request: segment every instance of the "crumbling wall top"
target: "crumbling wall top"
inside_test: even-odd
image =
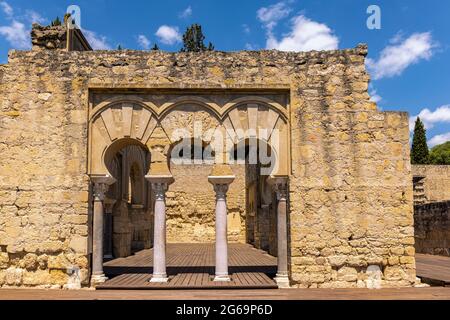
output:
[[[32,27],[31,35],[33,50],[54,50],[61,49],[69,51],[90,51],[92,49],[88,42],[82,33],[81,30],[73,28],[69,28],[65,25],[57,26],[42,26],[38,24],[33,24]]]

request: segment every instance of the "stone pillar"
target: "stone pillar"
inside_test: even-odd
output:
[[[174,180],[171,176],[169,177],[147,177],[147,180],[151,182],[152,189],[155,195],[154,222],[154,233],[153,256],[153,274],[150,282],[167,282],[168,280],[166,269],[166,214],[165,195],[168,189],[169,184]]]
[[[112,241],[113,235],[113,207],[117,200],[105,198],[104,203],[104,234],[105,235],[104,242],[104,259],[113,259],[113,239]]]
[[[104,213],[103,202],[105,198],[105,194],[108,189],[108,184],[104,182],[98,182],[94,181],[93,194],[94,198],[93,215],[93,241],[92,264],[92,268],[91,285],[94,286],[107,280],[104,274],[103,269],[103,233],[104,221],[103,223]]]
[[[278,265],[277,272],[275,280],[280,288],[289,288],[288,254],[287,235],[287,178],[275,178],[272,183],[275,191],[277,195],[278,204],[277,205],[277,257]]]
[[[215,276],[214,281],[230,281],[228,270],[228,255],[227,232],[227,213],[226,194],[230,184],[234,181],[235,177],[231,174],[226,176],[209,176],[208,179],[211,184],[213,184],[216,195],[216,210],[215,215],[216,231],[215,254]]]

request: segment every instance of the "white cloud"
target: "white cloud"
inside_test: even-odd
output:
[[[89,43],[94,50],[110,50],[111,46],[108,44],[106,36],[98,35],[96,32],[84,29],[82,29],[82,31],[86,38]]]
[[[26,18],[29,22],[43,24],[47,22],[47,19],[43,17],[38,13],[32,10],[27,10],[26,13]]]
[[[46,21],[40,14],[32,10],[26,10],[24,15],[15,16],[15,12],[14,8],[9,5],[6,1],[0,1],[0,7],[7,17],[11,24],[9,25],[0,26],[0,35],[4,37],[10,44],[14,49],[30,49],[31,47],[30,31],[29,27],[31,23],[42,23]]]
[[[398,33],[391,41],[392,44],[383,49],[378,60],[367,59],[367,66],[374,78],[376,80],[400,75],[403,71],[411,65],[417,63],[422,59],[429,60],[435,52],[433,50],[436,46],[429,31],[424,33],[415,33],[403,41]]]
[[[450,141],[450,132],[448,132],[443,134],[437,135],[435,136],[428,141],[428,145],[429,147],[433,147],[437,145],[445,143],[445,142]]]
[[[182,38],[179,32],[178,27],[169,26],[165,25],[161,25],[155,34],[160,40],[163,43],[169,45],[173,45],[178,42],[181,42]]]
[[[414,131],[414,125],[418,116],[421,120],[423,122],[426,129],[432,129],[436,123],[450,123],[450,105],[445,105],[438,108],[434,111],[429,110],[428,108],[424,109],[417,115],[410,117],[409,121],[410,127],[410,131]]]
[[[139,45],[144,49],[147,50],[150,48],[151,41],[144,35],[139,35],[137,40]]]
[[[291,10],[287,5],[287,3],[283,1],[267,7],[260,8],[257,12],[257,18],[263,23],[266,28],[270,31],[276,26],[279,21],[285,18],[290,14]]]
[[[374,88],[372,84],[369,84],[369,89],[370,101],[377,103],[379,103],[382,99],[382,97],[378,94],[376,89]]]
[[[292,19],[292,24],[291,31],[278,41],[274,35],[269,32],[266,47],[269,49],[276,49],[284,51],[300,51],[323,50],[334,50],[338,48],[339,40],[333,33],[333,32],[327,25],[313,21],[303,15],[299,15]]]
[[[191,17],[193,12],[191,6],[189,6],[179,14],[179,17],[185,19],[190,17],[190,15]]]
[[[251,29],[250,28],[247,24],[243,24],[242,26],[243,30],[244,33],[248,35],[249,34],[251,33]]]
[[[376,90],[370,92],[370,97],[371,95],[370,101],[377,103],[380,103],[378,102],[382,101],[382,97],[379,95],[378,95]]]
[[[12,45],[13,48],[20,49],[28,49],[31,47],[30,32],[31,31],[27,30],[24,24],[15,20],[13,20],[9,26],[0,26],[0,35],[4,36],[8,42]]]
[[[2,10],[8,17],[12,17],[14,13],[14,11],[12,7],[5,1],[0,1],[0,6]]]
[[[251,51],[258,50],[258,46],[250,43],[246,43],[245,45],[245,49],[249,51]]]

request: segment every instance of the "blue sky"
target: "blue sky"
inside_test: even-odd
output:
[[[157,43],[162,50],[177,51],[180,47],[180,36],[190,23],[200,23],[208,40],[212,41],[217,50],[229,51],[266,49],[293,50],[348,48],[363,42],[369,45],[368,67],[372,77],[370,92],[382,110],[395,110],[408,111],[412,117],[420,114],[426,125],[429,144],[434,145],[450,139],[450,1],[438,0],[417,1],[407,0],[366,1],[362,0],[286,0],[282,1],[270,0],[228,0],[224,1],[202,0],[155,1],[133,0],[126,1],[97,0],[69,1],[42,0],[38,1],[20,0],[0,0],[0,63],[6,63],[8,50],[15,48],[25,50],[30,48],[29,31],[32,22],[47,24],[57,16],[63,17],[68,5],[75,4],[81,8],[81,26],[93,46],[99,49],[113,49],[119,45],[128,49],[146,49]],[[371,4],[378,5],[381,10],[381,29],[369,30],[365,24],[369,16],[366,11]]]

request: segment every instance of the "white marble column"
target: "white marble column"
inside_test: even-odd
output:
[[[227,213],[226,194],[230,184],[234,181],[235,177],[233,176],[209,176],[208,178],[209,182],[213,184],[216,195],[216,209],[215,216],[216,220],[215,222],[216,226],[215,255],[215,276],[214,281],[230,281],[228,269],[228,254],[227,231]]]
[[[215,255],[215,276],[214,281],[230,281],[228,270],[228,254],[227,231],[227,213],[226,194],[228,190],[228,184],[214,184],[214,190],[216,193],[216,201],[215,224],[216,232]]]
[[[95,286],[97,284],[105,282],[107,279],[104,274],[103,269],[103,230],[104,224],[103,220],[104,216],[104,209],[103,202],[105,198],[105,194],[108,189],[108,184],[101,182],[94,182],[93,191],[94,200],[93,215],[93,241],[92,264],[92,268],[91,285]]]
[[[155,195],[154,224],[153,266],[153,274],[150,282],[167,282],[168,280],[166,269],[166,214],[165,195],[168,188],[168,183],[164,182],[153,182],[151,185]]]
[[[277,259],[278,263],[277,272],[275,280],[280,288],[289,288],[288,254],[287,235],[287,193],[288,189],[287,184],[287,178],[276,178],[273,183],[273,186],[276,193],[278,202],[277,207]]]

